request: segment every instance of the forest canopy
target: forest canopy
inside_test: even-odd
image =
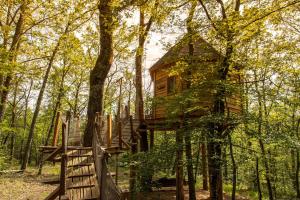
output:
[[[148,185],[156,174],[175,176],[177,181],[185,177],[188,181],[190,199],[195,199],[195,190],[202,188],[210,191],[211,199],[220,199],[224,190],[235,198],[236,194],[258,199],[300,198],[299,170],[300,166],[300,0],[102,0],[98,1],[88,0],[0,0],[0,171],[17,167],[26,170],[28,166],[42,170],[44,156],[38,147],[51,145],[58,115],[68,113],[81,119],[82,145],[92,146],[95,118],[99,112],[102,116],[111,115],[118,122],[126,113],[139,121],[138,148],[122,158],[129,167],[136,162],[137,191],[151,190]],[[148,71],[166,52],[170,59],[168,65],[161,64],[166,77],[177,77],[166,81],[169,93],[161,98],[157,92],[156,77]],[[177,128],[155,131],[155,140],[147,130],[147,119],[154,117],[155,109],[160,106],[165,108],[164,122],[176,124],[180,114],[180,124]],[[230,114],[227,104],[230,97],[238,107],[238,113]],[[194,112],[205,110],[203,115],[194,119]],[[177,185],[177,199],[183,199],[179,190],[184,188]],[[203,104],[205,97],[210,97],[210,104]],[[176,49],[182,41],[186,47]],[[162,156],[169,159],[154,162]],[[199,38],[205,45],[197,45]],[[211,57],[209,50],[217,52]],[[180,84],[182,92],[176,91]],[[206,173],[209,178],[205,183]]]

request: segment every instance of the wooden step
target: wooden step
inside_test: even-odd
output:
[[[68,176],[68,178],[72,178],[83,177],[87,177],[95,175],[93,173],[89,173],[87,174],[82,174],[72,175]]]
[[[88,188],[95,187],[95,184],[90,184],[92,185],[85,185],[71,186],[66,189],[75,189]]]
[[[94,163],[78,163],[80,164],[70,165],[69,164],[68,168],[74,168],[79,167],[90,166]]]
[[[72,158],[77,157],[90,157],[94,155],[90,154],[84,154],[74,155],[70,154],[72,155],[67,155],[67,156]]]

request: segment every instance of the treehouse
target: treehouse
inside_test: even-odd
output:
[[[199,36],[193,38],[192,43],[185,37],[174,46],[160,59],[150,68],[151,79],[154,83],[154,103],[152,113],[152,120],[159,121],[168,118],[168,114],[175,110],[182,109],[179,115],[183,115],[183,108],[180,108],[179,100],[175,100],[175,106],[169,106],[170,99],[175,99],[178,94],[182,94],[189,88],[194,88],[194,93],[191,101],[194,110],[188,115],[191,117],[198,117],[209,114],[212,110],[216,91],[217,84],[220,82],[217,77],[218,70],[222,61],[225,58],[215,48]],[[240,89],[238,89],[241,82],[240,67],[235,66],[231,66],[228,75],[228,79],[223,83],[226,87],[225,100],[225,106],[226,114],[237,115],[241,113]],[[185,99],[184,95],[181,96]]]

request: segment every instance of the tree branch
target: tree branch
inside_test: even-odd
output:
[[[296,0],[282,7],[279,7],[279,8],[269,12],[255,19],[254,19],[242,27],[241,29],[244,29],[254,23],[265,18],[274,13],[289,7],[293,5],[299,4],[300,2],[299,0]]]
[[[218,33],[219,31],[212,19],[207,9],[202,0],[198,0],[198,1],[204,10],[206,15],[208,19],[211,23],[212,26]]]

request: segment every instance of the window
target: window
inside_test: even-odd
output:
[[[172,77],[168,77],[167,82],[167,94],[171,94],[175,93],[176,87],[176,80],[175,76],[170,76]]]

